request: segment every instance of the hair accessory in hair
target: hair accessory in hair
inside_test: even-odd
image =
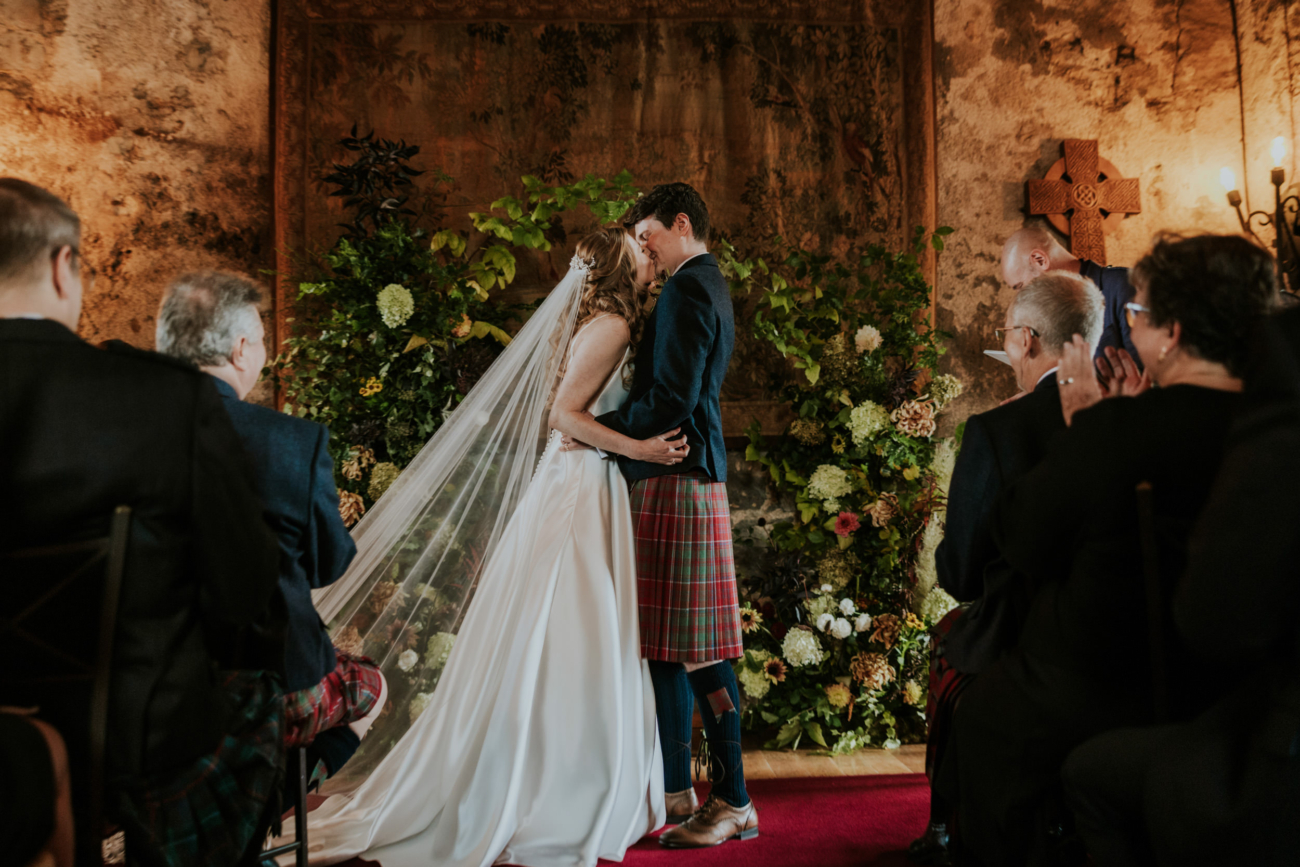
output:
[[[570,265],[570,269],[584,273],[589,273],[595,264],[595,257],[585,259],[576,254],[571,258]]]

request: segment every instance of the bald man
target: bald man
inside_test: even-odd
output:
[[[1037,276],[1048,271],[1061,270],[1078,274],[1091,280],[1101,291],[1105,302],[1102,335],[1096,349],[1096,359],[1104,360],[1106,347],[1126,350],[1140,371],[1143,365],[1130,338],[1124,306],[1132,297],[1127,268],[1102,266],[1090,261],[1078,258],[1063,247],[1052,234],[1042,227],[1033,226],[1017,230],[1004,243],[1001,264],[1003,280],[1017,291]]]

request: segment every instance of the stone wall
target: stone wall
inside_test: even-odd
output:
[[[212,267],[252,272],[271,265],[271,233],[269,103],[270,0],[0,0],[0,175],[20,177],[49,188],[68,200],[83,218],[83,254],[100,275],[87,297],[80,332],[89,341],[118,338],[143,347],[153,346],[154,316],[162,288],[170,278],[185,270]]]
[[[935,16],[939,222],[957,228],[939,262],[937,306],[940,325],[956,334],[946,366],[965,381],[969,389],[950,414],[954,419],[986,409],[1015,390],[1009,369],[981,355],[983,349],[998,348],[992,329],[1000,326],[1012,293],[998,277],[1002,239],[1025,222],[1025,180],[1041,177],[1060,156],[1063,138],[1099,139],[1101,155],[1113,161],[1125,176],[1142,180],[1142,213],[1127,217],[1107,242],[1111,264],[1132,265],[1159,229],[1235,232],[1239,228],[1218,179],[1222,167],[1232,168],[1251,206],[1272,209],[1269,145],[1277,134],[1288,139],[1287,178],[1295,174],[1294,66],[1300,72],[1300,31],[1286,4],[1259,0],[1136,0],[1119,4],[1095,0],[935,0]]]

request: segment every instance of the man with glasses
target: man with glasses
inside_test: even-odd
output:
[[[965,687],[1005,648],[1015,644],[1034,589],[998,556],[988,521],[997,496],[1042,460],[1051,437],[1064,427],[1057,372],[1062,346],[1078,334],[1094,345],[1102,329],[1103,297],[1091,281],[1069,272],[1050,272],[1031,279],[1016,294],[998,334],[1024,397],[967,419],[949,491],[944,538],[935,554],[939,585],[965,605],[946,616],[936,628],[937,639],[932,646],[927,773],[934,785],[940,778],[955,708]],[[911,846],[908,854],[914,862],[935,865],[948,864],[948,824],[953,805],[938,791],[932,791],[930,826]]]
[[[1035,226],[1018,229],[1006,241],[1002,250],[1001,271],[1004,281],[1017,291],[1041,274],[1051,271],[1063,271],[1077,274],[1090,280],[1099,288],[1104,299],[1104,319],[1101,333],[1094,352],[1098,368],[1104,376],[1123,378],[1121,369],[1110,373],[1110,368],[1122,364],[1124,352],[1139,373],[1142,369],[1141,361],[1129,335],[1131,320],[1125,316],[1124,306],[1133,296],[1127,268],[1103,266],[1077,257],[1064,248],[1050,232],[1043,228]]]

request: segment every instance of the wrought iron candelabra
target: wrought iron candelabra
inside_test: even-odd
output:
[[[1300,290],[1300,248],[1295,237],[1300,233],[1300,197],[1294,194],[1283,196],[1285,172],[1281,165],[1285,152],[1285,139],[1279,135],[1274,141],[1271,148],[1274,164],[1270,175],[1275,195],[1275,205],[1272,213],[1256,210],[1246,214],[1242,208],[1243,198],[1236,186],[1234,173],[1228,168],[1221,169],[1220,180],[1227,193],[1227,201],[1235,210],[1243,232],[1249,235],[1262,245],[1266,245],[1254,228],[1255,223],[1260,227],[1273,226],[1275,234],[1274,247],[1283,291],[1295,297]]]

